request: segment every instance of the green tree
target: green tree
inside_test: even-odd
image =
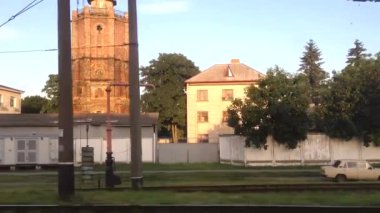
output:
[[[328,73],[322,69],[321,65],[323,64],[321,56],[321,52],[313,40],[309,40],[305,47],[305,52],[303,52],[303,56],[301,58],[301,62],[299,70],[302,73],[307,76],[309,83],[311,87],[311,100],[315,106],[319,105],[321,93],[321,86],[324,80],[328,77]]]
[[[343,139],[348,140],[357,135],[357,129],[353,121],[354,112],[360,97],[360,93],[359,88],[355,86],[357,83],[354,76],[348,75],[347,71],[343,73],[334,74],[332,80],[328,83],[329,89],[326,93],[322,98],[322,103],[317,109],[319,114],[322,118],[322,129],[325,133],[331,137],[335,138],[339,138]]]
[[[355,72],[357,72],[358,80],[357,80],[360,93],[359,100],[356,105],[353,120],[359,132],[358,136],[361,136],[365,145],[367,145],[371,142],[373,142],[377,145],[380,145],[380,54],[376,54],[376,58],[364,59],[363,58],[363,62],[359,62],[360,65],[356,68]]]
[[[48,102],[49,101],[45,98],[37,95],[35,96],[28,96],[22,99],[21,106],[21,112],[24,113],[42,113],[44,112],[44,108]]]
[[[354,47],[350,49],[349,49],[347,57],[347,59],[346,63],[347,63],[352,66],[355,65],[362,59],[369,57],[370,55],[365,53],[366,49],[364,47],[363,43],[356,39],[354,42]]]
[[[47,112],[58,112],[59,108],[59,103],[58,105],[59,97],[59,78],[58,74],[50,74],[48,79],[43,89],[42,88],[42,92],[45,92],[49,101],[48,102],[45,106],[44,108],[46,111]]]
[[[178,137],[182,137],[185,135],[186,125],[186,106],[185,81],[191,77],[199,73],[199,68],[195,66],[193,62],[181,54],[170,54],[160,53],[158,59],[150,60],[150,65],[141,68],[141,74],[142,78],[141,83],[154,85],[154,87],[146,87],[145,92],[142,96],[142,110],[145,112],[159,112],[159,119],[160,125],[159,132],[159,136],[168,136],[172,138],[173,142],[177,142]]]
[[[329,83],[330,91],[323,99],[323,116],[325,132],[330,136],[346,139],[350,139],[354,137],[362,138],[364,145],[368,146],[371,141],[380,146],[380,58],[380,54],[376,54],[374,58],[360,58],[353,64],[349,65],[339,73],[334,75],[333,80]]]
[[[248,88],[246,92],[246,100],[234,100],[232,104],[228,109],[229,117],[228,124],[235,129],[235,133],[246,137],[246,145],[249,146],[253,145],[257,148],[266,148],[266,139],[268,135],[272,135],[279,144],[283,144],[292,149],[296,147],[299,141],[306,139],[309,123],[307,112],[309,104],[309,88],[308,79],[303,75],[299,75],[293,76],[279,67],[275,67],[268,70],[266,78],[260,81],[257,87],[253,85]]]

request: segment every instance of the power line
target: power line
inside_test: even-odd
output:
[[[25,50],[18,50],[4,51],[0,51],[0,54],[5,54],[20,53],[24,53],[41,52],[47,52],[56,51],[59,49],[55,48],[50,48],[52,49],[43,49]],[[88,47],[86,46],[82,47],[72,48],[72,50],[75,49],[95,48],[112,47],[126,46],[130,44],[128,43],[124,43],[126,44],[110,45],[100,45]]]
[[[6,24],[13,20],[18,16],[30,9],[42,2],[45,0],[40,0],[37,2],[36,2],[37,0],[34,0],[26,6],[21,10],[14,15],[12,16],[6,21],[0,25],[0,28]]]
[[[37,50],[23,50],[7,51],[0,51],[0,54],[13,53],[26,53],[37,52],[52,51],[56,51],[59,49],[39,49]]]

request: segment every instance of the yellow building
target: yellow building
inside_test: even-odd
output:
[[[17,114],[21,113],[21,95],[23,91],[5,86],[1,85],[0,86],[0,114]]]
[[[265,75],[254,69],[244,64],[240,63],[240,59],[232,59],[230,64],[216,64],[204,71],[186,81],[187,103],[187,139],[188,143],[218,143],[220,134],[233,134],[233,129],[227,125],[227,109],[231,104],[232,100],[236,98],[245,98],[245,88],[253,84],[256,84],[260,78],[264,77]]]

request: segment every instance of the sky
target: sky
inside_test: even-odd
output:
[[[344,68],[348,49],[353,47],[353,43],[356,38],[362,41],[368,53],[374,54],[380,51],[380,3],[368,2],[356,2],[344,0],[182,0],[137,0],[138,20],[139,66],[148,66],[150,61],[157,58],[160,53],[179,53],[184,55],[203,71],[215,64],[224,64],[229,63],[231,59],[239,59],[243,63],[263,73],[276,64],[291,73],[296,73],[306,44],[312,38],[321,52],[324,63],[322,66],[327,72],[338,71]],[[8,53],[15,51],[57,49],[57,0],[45,0],[17,17],[0,28],[0,85],[11,87],[24,91],[23,97],[35,95],[46,95],[41,92],[48,78],[48,74],[58,74],[58,51],[31,52],[25,53]],[[33,0],[13,0],[11,1],[1,1],[0,14],[0,25],[5,22]],[[87,0],[70,0],[72,10],[80,9],[87,4]],[[127,11],[127,0],[117,0],[116,10]]]

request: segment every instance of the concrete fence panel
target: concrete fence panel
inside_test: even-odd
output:
[[[306,140],[299,143],[299,145],[294,149],[289,149],[285,146],[277,143],[270,137],[268,137],[266,150],[263,148],[259,149],[252,147],[245,147],[244,137],[228,135],[221,136],[219,145],[220,149],[220,158],[222,163],[240,163],[246,165],[296,165],[315,164],[319,165],[326,164],[338,159],[363,159],[375,162],[380,162],[380,147],[377,147],[372,144],[368,147],[364,147],[362,142],[357,139],[346,141],[330,138],[323,134],[317,134],[309,134]]]
[[[205,144],[196,144],[174,143],[172,144],[158,144],[158,163],[192,163],[209,162],[207,163],[215,162],[219,162],[219,155],[218,144],[213,143]]]

